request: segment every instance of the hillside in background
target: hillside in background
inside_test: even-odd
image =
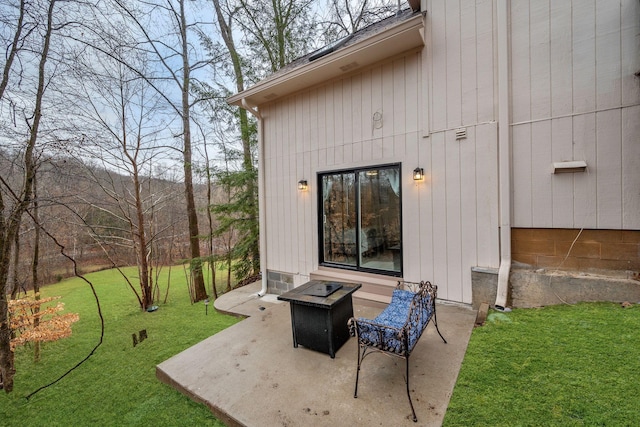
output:
[[[131,178],[72,158],[40,158],[39,162],[36,194],[37,212],[33,204],[22,221],[18,245],[19,256],[17,260],[12,256],[12,271],[20,289],[30,289],[32,282],[32,270],[36,233],[35,217],[40,224],[39,277],[41,284],[51,283],[74,274],[73,258],[82,273],[111,267],[136,264],[131,238],[131,225],[127,219],[133,207],[133,183]],[[189,258],[189,245],[183,191],[184,183],[164,178],[146,177],[140,185],[148,223],[147,233],[153,241],[150,255],[160,264],[170,264]],[[0,175],[15,189],[19,188],[23,174],[15,153],[0,149]],[[202,219],[200,223],[205,225],[206,185],[198,185],[196,189],[196,197]],[[13,201],[10,194],[3,194],[6,205]],[[16,283],[12,275],[11,283]]]

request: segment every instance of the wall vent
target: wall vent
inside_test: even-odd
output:
[[[354,69],[358,68],[359,64],[356,62],[352,62],[350,63],[340,67],[341,71],[344,72],[350,71]]]
[[[553,173],[556,174],[563,173],[567,173],[584,172],[587,167],[586,161],[578,160],[580,161],[569,161],[553,162]]]
[[[458,128],[460,129],[456,129],[455,134],[456,140],[466,139],[465,138],[467,137],[467,129],[465,128]]]

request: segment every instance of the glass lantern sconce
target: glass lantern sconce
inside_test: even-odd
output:
[[[416,181],[422,181],[424,178],[424,170],[425,169],[417,167],[419,168],[414,169],[413,174],[413,180]]]
[[[308,189],[308,185],[307,180],[302,180],[298,181],[298,190],[302,191],[306,191]]]

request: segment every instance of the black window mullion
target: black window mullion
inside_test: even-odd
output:
[[[361,267],[360,259],[361,257],[361,208],[360,191],[360,187],[359,174],[357,170],[353,171],[354,176],[355,194],[356,216],[356,266],[359,270]]]

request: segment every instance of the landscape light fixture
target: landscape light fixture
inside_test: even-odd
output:
[[[306,191],[308,187],[308,185],[307,180],[300,180],[298,183],[298,190],[302,191]]]
[[[417,167],[419,168],[414,169],[413,174],[413,180],[418,181],[420,181],[424,179],[424,170],[425,169]]]

